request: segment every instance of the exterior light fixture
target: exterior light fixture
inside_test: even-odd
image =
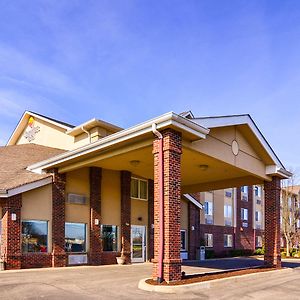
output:
[[[202,165],[199,165],[200,170],[202,171],[206,171],[208,169],[208,165],[204,164],[200,164]]]
[[[140,161],[138,160],[131,160],[130,163],[132,166],[137,167],[140,163]]]

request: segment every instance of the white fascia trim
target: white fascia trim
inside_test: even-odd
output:
[[[290,172],[284,169],[279,167],[276,165],[268,165],[270,166],[266,166],[266,175],[274,176],[277,175],[283,178],[283,179],[287,179],[291,177],[293,174]]]
[[[268,154],[276,164],[277,165],[281,167],[279,168],[285,169],[283,165],[276,155],[273,150],[270,146],[249,115],[241,115],[239,116],[231,116],[217,117],[199,118],[195,118],[193,121],[203,125],[204,126],[208,128],[212,128],[230,126],[240,125],[247,124],[253,132]]]
[[[205,139],[207,134],[208,134],[210,130],[191,121],[172,112],[170,112],[158,117],[132,127],[115,133],[101,139],[93,143],[84,146],[74,150],[72,150],[49,159],[32,165],[27,168],[29,170],[38,173],[42,173],[44,169],[48,168],[86,154],[96,151],[102,150],[113,145],[123,142],[144,134],[152,133],[152,124],[155,123],[158,130],[163,129],[171,125],[189,133],[195,136],[196,139]]]
[[[6,198],[19,194],[35,189],[52,183],[52,177],[48,177],[34,182],[23,185],[22,186],[11,189],[5,191],[1,191],[0,194],[0,198]]]
[[[191,202],[200,209],[202,210],[203,209],[203,205],[197,201],[189,194],[183,194],[183,195],[187,200]]]
[[[79,130],[82,131],[82,129],[80,128],[85,127],[91,125],[93,125],[93,123],[99,125],[97,126],[102,126],[106,128],[110,129],[114,131],[120,131],[124,129],[113,124],[106,122],[102,120],[99,120],[95,118],[94,118],[73,128],[69,129],[66,133],[66,134],[71,135],[75,134],[73,133]]]

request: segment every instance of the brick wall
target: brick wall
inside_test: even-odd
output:
[[[89,176],[90,182],[90,247],[89,260],[89,264],[94,265],[101,265],[102,242],[101,244],[100,228],[101,206],[101,187],[102,169],[95,167],[91,167]],[[96,218],[100,224],[96,225],[95,223]]]
[[[5,268],[9,270],[10,269],[20,269],[21,267],[21,215],[22,197],[22,193],[14,196],[7,198],[3,204],[2,211],[2,226],[1,249],[1,256],[5,263]],[[16,214],[16,219],[14,222],[12,219],[12,214]]]
[[[123,252],[126,258],[126,263],[131,263],[131,196],[130,192],[131,186],[131,172],[127,171],[121,171],[121,240],[123,240],[123,245],[124,249]]]
[[[255,248],[255,241],[253,225],[253,187],[249,185],[248,190],[248,201],[243,201],[241,197],[241,189],[237,187],[237,222],[235,240],[235,248],[237,249],[250,250],[254,250]],[[248,210],[248,227],[244,227],[242,226],[243,222],[241,219],[241,208],[247,208]]]
[[[273,177],[271,182],[264,182],[265,198],[265,255],[264,257],[266,265],[279,267],[281,266],[280,243],[280,202],[281,180],[277,177]]]
[[[51,267],[52,265],[52,254],[50,253],[25,253],[27,254],[23,254],[21,258],[21,267],[24,268],[36,268]]]
[[[57,169],[53,169],[51,172],[53,177],[52,190],[52,267],[61,267],[66,266],[65,239],[65,195],[66,175],[59,173]]]
[[[230,251],[235,248],[233,247],[224,247],[224,234],[231,234],[233,237],[233,241],[234,239],[234,227],[221,226],[215,225],[201,224],[200,227],[200,232],[201,240],[205,242],[205,233],[213,234],[213,247],[211,248],[205,248],[208,250],[213,250],[216,256],[222,257],[227,255],[229,251]]]
[[[164,178],[164,245],[163,276],[166,281],[173,281],[181,279],[180,239],[180,210],[181,188],[181,164],[182,142],[181,133],[168,129],[162,132],[164,138],[163,143],[163,150],[164,156],[163,160]],[[159,234],[159,142],[157,138],[153,143],[154,165],[154,243],[153,278],[156,280],[159,275],[158,270],[159,244],[160,237]]]
[[[198,207],[196,207],[193,203],[189,202],[188,205],[188,230],[189,234],[188,239],[188,258],[191,260],[195,260],[197,257],[197,250],[200,246],[200,211]]]

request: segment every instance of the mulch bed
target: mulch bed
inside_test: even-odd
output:
[[[228,271],[223,271],[216,273],[209,273],[190,275],[184,275],[182,279],[182,280],[172,282],[168,283],[164,281],[165,282],[159,283],[152,279],[148,279],[147,278],[146,283],[153,285],[174,286],[178,285],[182,285],[200,282],[203,282],[211,280],[231,277],[243,275],[248,274],[257,273],[275,270],[278,270],[279,268],[270,267],[266,267],[262,266],[263,267],[249,268],[240,270]]]

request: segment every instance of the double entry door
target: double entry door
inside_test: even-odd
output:
[[[145,262],[146,254],[146,227],[144,226],[136,225],[132,225],[131,228],[131,260],[133,263],[140,262]]]

